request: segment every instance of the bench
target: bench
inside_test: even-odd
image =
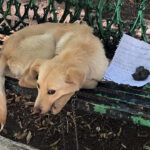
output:
[[[121,17],[121,10],[127,9],[127,4],[123,5],[122,0],[118,0],[117,2],[112,1],[96,0],[57,0],[57,2],[53,0],[45,0],[40,2],[35,0],[26,1],[22,3],[17,0],[12,1],[10,0],[7,2],[4,0],[0,0],[0,15],[1,13],[0,22],[0,33],[6,35],[10,35],[13,29],[15,31],[33,23],[41,23],[49,21],[52,22],[61,22],[59,23],[68,22],[72,23],[77,22],[81,23],[85,22],[94,28],[94,34],[100,37],[103,41],[106,48],[106,55],[111,59],[115,51],[117,45],[122,34],[126,28],[126,24]],[[126,86],[128,85],[119,85],[115,83],[106,81],[101,81],[96,89],[90,90],[81,90],[75,94],[72,98],[75,102],[76,108],[95,113],[98,113],[102,115],[106,115],[112,118],[125,120],[132,121],[133,123],[145,126],[150,127],[150,85],[148,84],[141,88]],[[138,1],[133,4],[138,8],[138,12],[137,16],[134,16],[134,20],[126,33],[134,36],[135,30],[140,28],[142,32],[140,38],[147,42],[148,42],[146,31],[147,27],[144,22],[143,15],[146,9],[146,6],[149,5],[148,0]],[[6,77],[6,87],[16,93],[21,94],[28,94],[34,97],[38,94],[36,89],[31,90],[26,88],[22,88],[18,86],[18,82],[17,80]],[[64,11],[59,19],[58,12],[61,5],[58,3],[61,3],[63,7]],[[43,10],[43,15],[39,13],[39,9]],[[0,40],[0,44],[4,44],[2,40]],[[43,4],[40,9],[40,3],[44,3]],[[70,101],[67,106],[71,105],[71,101]],[[128,7],[131,5],[129,3]]]

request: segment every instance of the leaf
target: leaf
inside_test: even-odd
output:
[[[26,143],[29,144],[32,137],[31,131],[29,131],[27,136],[26,139]]]
[[[87,147],[83,147],[86,149],[84,150],[91,150],[91,149]]]
[[[51,144],[50,143],[50,147],[54,147],[55,146],[59,143],[60,139],[60,137],[58,140]]]
[[[20,97],[16,97],[15,102],[19,102],[20,101]]]
[[[118,133],[117,134],[118,138],[120,136],[122,132],[122,128],[120,128]]]
[[[24,139],[26,137],[27,133],[25,130],[23,133],[21,133],[19,132],[14,134],[14,137],[19,140]]]
[[[144,145],[143,149],[146,150],[150,150],[150,146]]]
[[[39,128],[38,131],[46,130],[48,128],[46,127],[41,127],[43,128]]]

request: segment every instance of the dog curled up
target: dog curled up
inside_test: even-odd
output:
[[[104,49],[102,44],[100,40],[93,35],[93,29],[86,25],[73,24],[45,23],[44,24],[34,25],[25,28],[13,34],[5,41],[1,52],[0,59],[0,115],[1,131],[4,126],[6,121],[7,111],[5,91],[4,87],[5,75],[15,78],[19,79],[19,85],[24,87],[33,88],[38,88],[38,95],[35,101],[34,108],[35,111],[40,110],[42,114],[50,111],[54,114],[58,114],[74,93],[82,88],[89,89],[95,88],[97,84],[103,77],[109,62],[105,55]],[[38,74],[38,80],[36,78]]]

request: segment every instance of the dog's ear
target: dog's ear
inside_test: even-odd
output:
[[[39,59],[39,58],[35,60],[23,74],[20,80],[19,81],[19,85],[25,87],[32,88],[36,88],[37,84],[36,79],[39,73],[39,69],[41,65],[44,61],[47,61],[44,59]]]
[[[43,63],[44,61],[45,63],[46,59],[41,59],[39,58],[37,59],[33,62],[29,68],[29,74],[33,76],[35,79],[37,75],[39,73],[39,69],[40,67]]]
[[[65,82],[69,84],[71,84],[77,87],[79,89],[77,89],[78,91],[81,87],[84,80],[85,75],[83,75],[85,74],[76,68],[69,68],[66,73]]]

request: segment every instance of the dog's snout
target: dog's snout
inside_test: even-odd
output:
[[[41,113],[41,109],[37,107],[34,107],[33,109],[33,113],[35,114],[39,113],[37,114]]]

